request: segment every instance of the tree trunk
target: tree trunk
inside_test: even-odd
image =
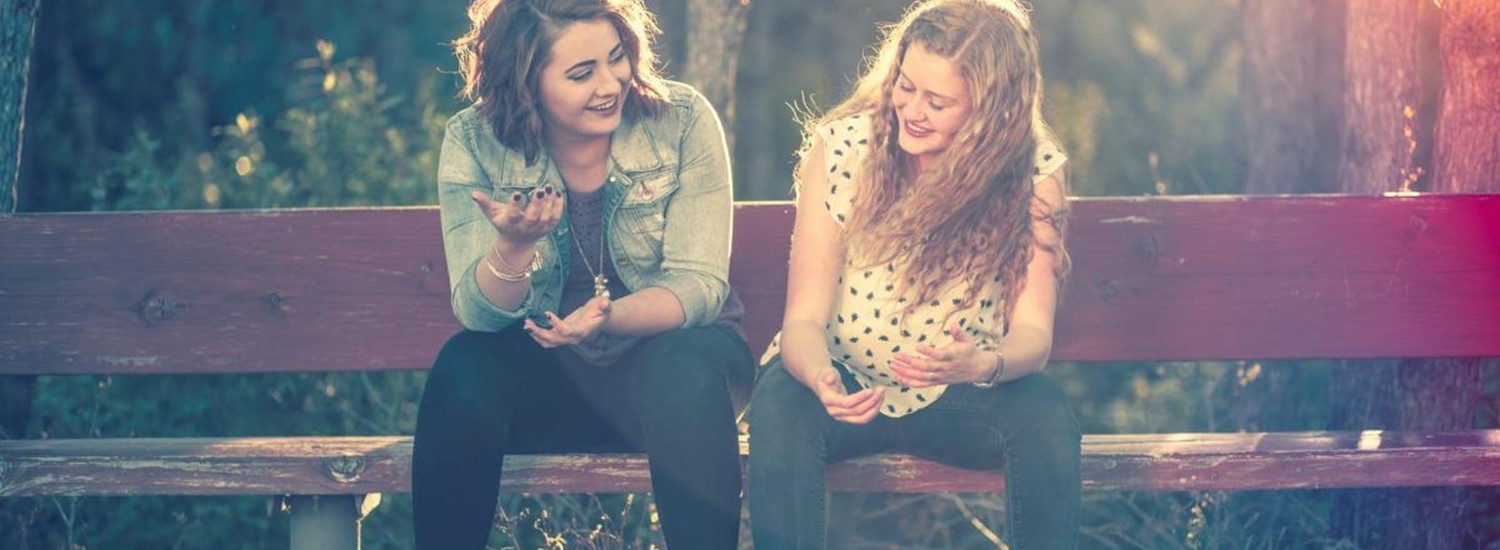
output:
[[[1434,172],[1431,191],[1445,193],[1500,193],[1500,3],[1478,0],[1444,0],[1441,10],[1442,99],[1434,146]]]
[[[687,42],[682,79],[702,92],[719,113],[729,140],[729,150],[734,151],[733,132],[735,116],[734,93],[736,70],[746,28],[749,0],[689,0],[687,4]]]
[[[1343,84],[1344,2],[1308,2],[1300,0],[1247,0],[1242,6],[1244,61],[1241,98],[1249,151],[1245,192],[1251,194],[1319,193],[1337,191],[1337,156]]]
[[[27,79],[35,26],[39,9],[39,0],[0,0],[0,214],[14,213],[16,206],[16,194],[26,102]]]
[[[0,0],[0,216],[15,213],[17,202],[17,193],[30,55],[39,8],[39,0]],[[36,377],[0,377],[0,438],[18,438],[23,436],[30,420]]]
[[[1421,116],[1424,96],[1420,74],[1423,41],[1430,29],[1423,25],[1433,21],[1430,4],[1419,0],[1360,0],[1349,4],[1342,156],[1339,169],[1340,186],[1345,193],[1366,194],[1413,190],[1423,176],[1418,146],[1430,140]],[[1341,361],[1334,368],[1330,385],[1330,422],[1332,429],[1451,430],[1471,428],[1481,384],[1477,359],[1420,359],[1396,361]],[[1464,511],[1467,491],[1461,488],[1427,488],[1368,491],[1341,491],[1336,498],[1333,521],[1335,535],[1349,539],[1362,548],[1407,548],[1442,549],[1475,547],[1469,535]],[[1482,82],[1449,82],[1450,86],[1482,87]],[[1374,246],[1411,246],[1407,243],[1370,243]]]

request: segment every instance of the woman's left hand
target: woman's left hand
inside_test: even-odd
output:
[[[566,318],[559,318],[552,312],[546,312],[545,315],[551,324],[551,328],[543,328],[529,319],[525,320],[523,326],[532,337],[545,348],[554,348],[566,345],[577,345],[593,335],[609,317],[611,306],[610,298],[603,296],[596,296],[573,312]]]
[[[902,352],[897,354],[890,366],[896,374],[898,381],[909,387],[920,388],[942,385],[979,382],[986,379],[993,367],[984,353],[977,349],[967,333],[955,324],[948,329],[954,341],[950,345],[940,348],[924,345],[917,345],[917,356]]]

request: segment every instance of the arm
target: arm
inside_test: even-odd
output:
[[[1063,235],[1041,217],[1061,220],[1066,213],[1063,171],[1057,170],[1036,184],[1036,197],[1032,203],[1033,231],[1037,240],[1028,263],[1025,285],[1016,297],[1008,334],[998,342],[996,352],[980,351],[959,326],[955,325],[947,328],[955,343],[940,349],[929,346],[918,346],[916,354],[900,353],[891,366],[903,384],[917,388],[956,383],[1003,382],[1017,379],[1041,370],[1045,366],[1051,350],[1058,289],[1058,275],[1065,259],[1049,249],[1061,247]]]
[[[791,246],[786,303],[780,340],[781,358],[788,373],[817,394],[831,417],[844,422],[860,424],[868,422],[878,414],[883,398],[883,388],[862,390],[853,394],[846,394],[838,371],[832,364],[828,351],[825,334],[846,253],[842,230],[825,209],[829,185],[823,166],[825,151],[821,138],[815,138],[801,166],[795,223]]]
[[[451,304],[456,317],[465,328],[478,331],[499,331],[523,318],[530,306],[530,282],[506,283],[480,272],[488,271],[481,264],[495,240],[495,231],[481,207],[475,205],[473,194],[487,195],[492,192],[490,183],[466,143],[465,128],[456,117],[449,121],[440,154],[438,173],[438,186],[445,255],[450,281]],[[530,247],[525,250],[516,250],[506,259],[529,257]],[[481,283],[480,276],[492,279],[489,283]]]
[[[491,201],[492,186],[469,147],[468,129],[456,116],[448,124],[440,155],[438,178],[441,224],[443,228],[445,253],[450,279],[450,294],[455,315],[465,328],[478,331],[500,331],[523,318],[531,307],[531,277],[508,281],[495,273],[517,275],[526,271],[535,251],[535,242],[548,233],[562,216],[562,196],[549,188],[538,190],[531,198],[518,194]]]
[[[1062,245],[1063,236],[1055,226],[1043,220],[1033,220],[1033,231],[1039,244],[1033,246],[1032,257],[1027,266],[1027,282],[1017,297],[1009,333],[997,346],[1004,355],[1005,371],[997,381],[1002,382],[1020,378],[1043,369],[1051,352],[1058,293],[1058,279],[1064,259],[1048,248]],[[1059,220],[1059,227],[1067,211],[1064,170],[1059,169],[1036,184],[1036,198],[1033,202],[1034,217],[1047,217]],[[983,373],[990,376],[998,366],[999,357],[987,352],[986,362],[996,365],[985,369]]]
[[[665,211],[666,225],[663,240],[663,258],[660,273],[631,295],[621,299],[616,305],[627,308],[618,324],[612,319],[606,328],[608,332],[627,334],[652,334],[674,328],[706,325],[716,318],[728,293],[728,277],[733,209],[732,184],[725,138],[717,114],[704,97],[694,90],[689,122],[679,141],[678,191],[672,195]],[[659,292],[646,287],[660,287]]]

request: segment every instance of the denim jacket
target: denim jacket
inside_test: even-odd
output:
[[[669,106],[658,116],[624,120],[612,137],[609,171],[605,185],[605,228],[616,273],[631,292],[653,286],[667,289],[679,299],[685,313],[684,328],[712,324],[727,296],[732,212],[732,186],[725,138],[716,112],[703,96],[685,84],[668,82]],[[562,191],[562,180],[545,150],[535,164],[528,166],[521,152],[502,145],[473,106],[450,118],[440,156],[438,174],[441,221],[454,315],[465,328],[477,331],[499,331],[530,315],[556,310],[573,251],[566,214],[550,234],[536,243],[543,265],[533,276],[528,294],[515,310],[498,307],[481,294],[474,274],[497,233],[469,195],[478,189],[496,200],[508,201],[513,192],[526,192],[549,183]]]

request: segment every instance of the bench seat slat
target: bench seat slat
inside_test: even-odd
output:
[[[1085,489],[1159,491],[1288,489],[1417,486],[1500,486],[1500,429],[1448,433],[1344,432],[1213,433],[1085,435],[1082,470]],[[357,494],[409,491],[410,437],[198,438],[0,441],[0,496],[185,494],[202,495]],[[513,492],[643,492],[650,489],[645,457],[623,454],[508,456],[502,490]],[[848,461],[829,467],[829,487],[836,491],[883,492],[982,492],[1003,490],[1003,475],[954,468],[907,456],[886,454]]]

